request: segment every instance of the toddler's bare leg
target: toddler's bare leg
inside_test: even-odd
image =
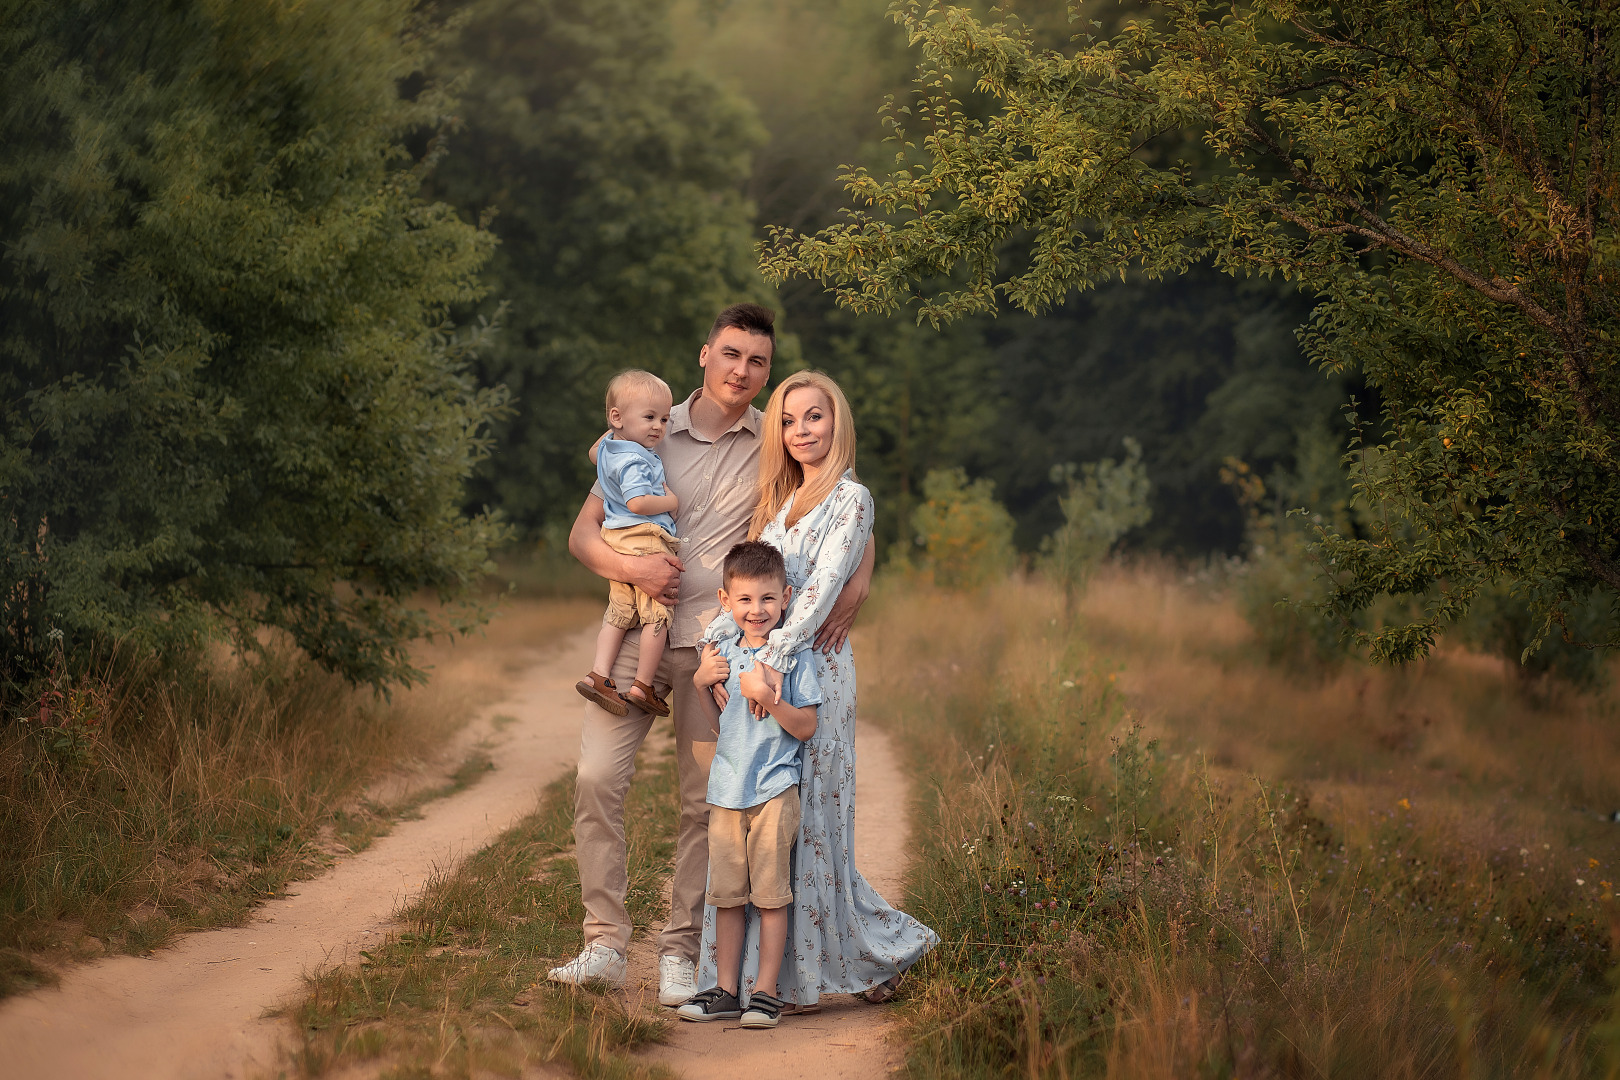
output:
[[[758,975],[755,991],[777,996],[777,986],[786,944],[788,925],[787,906],[760,910],[760,953]]]
[[[640,651],[635,678],[646,685],[651,687],[664,652],[668,637],[668,624],[642,624],[640,640]],[[633,685],[624,692],[629,695],[645,700],[645,696]]]
[[[627,631],[604,620],[598,638],[592,671],[605,678],[611,677],[612,669]],[[660,646],[659,650],[660,656],[663,650]]]
[[[738,994],[745,927],[744,919],[745,907],[740,905],[732,908],[717,908],[716,913],[716,960],[718,985],[732,995]],[[784,919],[782,944],[785,948],[785,923]]]

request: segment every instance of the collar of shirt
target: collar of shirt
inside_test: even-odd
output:
[[[701,396],[703,391],[701,385],[682,402],[672,407],[670,415],[670,434],[685,431],[694,438],[704,442],[714,441],[703,436],[694,426],[691,421],[691,407]],[[739,418],[722,435],[744,430],[758,436],[762,421],[762,412],[750,403]]]

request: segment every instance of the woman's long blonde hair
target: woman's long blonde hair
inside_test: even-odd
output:
[[[816,371],[801,371],[788,377],[774,391],[764,411],[759,478],[759,499],[748,531],[749,539],[757,539],[791,497],[794,504],[786,519],[786,525],[790,527],[826,499],[843,474],[855,467],[856,437],[853,417],[846,398],[837,383],[826,374]],[[829,401],[833,415],[833,431],[830,450],[813,483],[805,485],[802,467],[786,451],[782,434],[784,403],[788,393],[807,387],[821,390]]]

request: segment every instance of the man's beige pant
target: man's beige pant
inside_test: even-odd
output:
[[[631,705],[628,717],[615,717],[592,703],[586,703],[576,790],[575,839],[585,916],[584,942],[601,942],[625,954],[633,930],[627,909],[627,853],[623,820],[624,800],[635,770],[636,755],[651,726],[653,716]],[[718,733],[718,712],[709,693],[697,691],[692,682],[700,658],[696,647],[667,647],[653,682],[662,697],[672,696],[680,801],[680,811],[670,916],[659,940],[660,955],[678,955],[695,963],[698,958],[708,864],[706,791]],[[626,637],[610,676],[618,686],[629,687],[634,680],[640,634],[633,631]]]

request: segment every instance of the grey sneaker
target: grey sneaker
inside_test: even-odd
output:
[[[756,992],[751,994],[747,1008],[741,1012],[740,1026],[744,1028],[774,1028],[778,1024],[780,1016],[788,1004],[772,995]]]
[[[660,958],[659,1004],[666,1006],[680,1006],[696,994],[695,978],[695,967],[692,961],[673,955],[665,955]]]
[[[742,1013],[736,996],[718,987],[714,987],[694,995],[677,1009],[677,1015],[682,1019],[697,1022],[702,1022],[725,1019],[737,1019]]]
[[[617,987],[623,984],[626,972],[626,958],[616,950],[600,943],[591,943],[574,959],[549,971],[548,978],[552,981],[565,984],[580,985],[591,982],[603,982]]]

